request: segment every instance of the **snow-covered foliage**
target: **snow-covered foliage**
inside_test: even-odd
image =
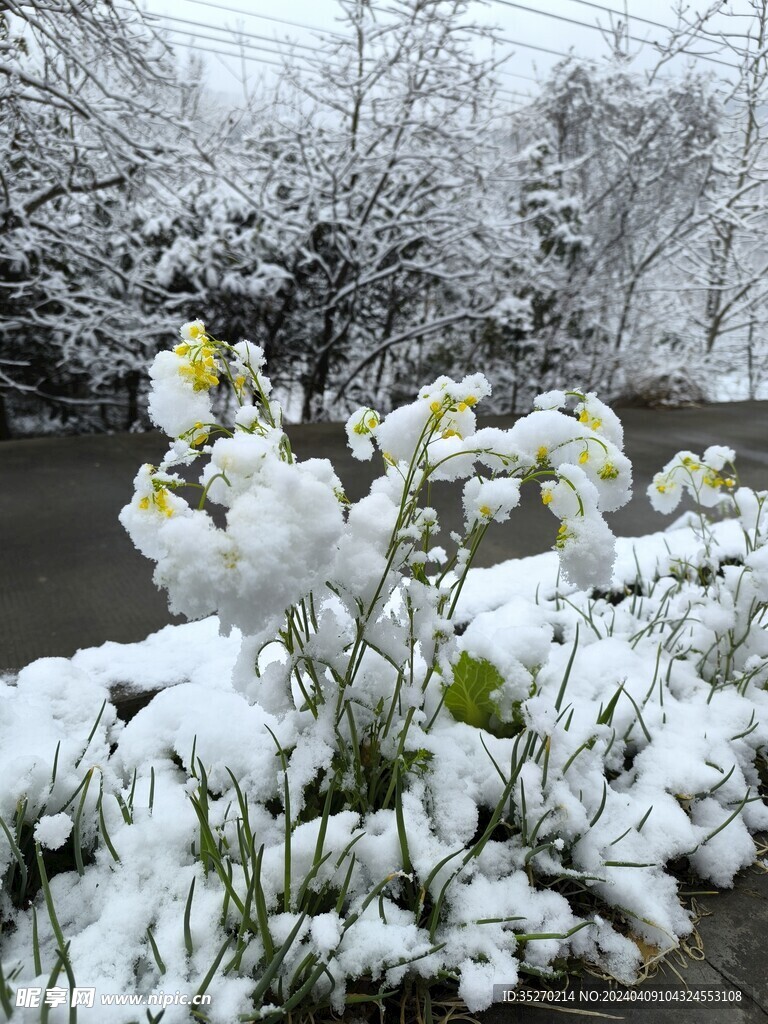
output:
[[[55,4],[7,0],[0,15],[0,438],[19,418],[36,412],[38,432],[58,432],[115,428],[128,429],[141,422],[145,368],[171,324],[178,321],[174,295],[157,279],[143,230],[174,197],[173,179],[194,153],[197,177],[202,174],[207,162],[200,119],[194,124],[198,152],[193,151],[189,93],[194,89],[182,84],[167,43],[133,0],[116,6],[96,0],[64,0]]]
[[[722,114],[711,82],[695,71],[682,78],[642,77],[624,59],[610,62],[569,58],[554,68],[527,114],[531,141],[518,156],[521,178],[519,204],[529,261],[511,284],[517,294],[529,296],[534,314],[528,331],[508,333],[509,342],[520,354],[507,371],[524,400],[543,382],[561,379],[566,366],[575,367],[601,392],[637,399],[636,380],[654,352],[665,367],[683,360],[682,343],[697,340],[689,325],[690,310],[684,281],[674,270],[692,232],[700,225],[703,207],[716,194],[712,168]]]
[[[195,320],[153,365],[152,415],[172,440],[161,466],[142,468],[121,519],[139,548],[157,562],[156,577],[175,608],[203,621],[165,629],[141,644],[81,651],[70,661],[43,658],[4,687],[0,745],[2,972],[9,989],[47,983],[52,971],[101,992],[210,992],[209,1020],[228,1024],[242,1014],[276,1023],[298,1008],[359,1003],[360,1012],[409,979],[419,1000],[433,983],[453,983],[471,1011],[489,1006],[493,984],[556,976],[579,959],[630,985],[649,959],[673,949],[692,928],[670,861],[724,887],[756,856],[750,833],[768,825],[758,768],[767,740],[768,495],[739,487],[728,448],[680,454],[653,480],[652,499],[670,512],[684,487],[698,502],[699,514],[651,537],[615,542],[601,514],[625,503],[632,482],[618,418],[590,392],[547,392],[511,430],[476,428],[476,408],[491,390],[483,375],[438,379],[388,416],[363,407],[347,421],[349,444],[356,458],[381,460],[382,473],[364,498],[350,504],[327,460],[300,459],[290,446],[258,345],[218,342]],[[486,529],[510,516],[528,486],[560,524],[551,553],[481,571],[470,567]],[[465,532],[444,539],[428,493],[452,481],[461,485]],[[127,725],[118,719],[110,690],[161,690]],[[231,423],[212,419],[212,395],[228,383],[239,406]],[[714,524],[704,513],[722,499],[734,516]],[[128,1021],[128,1010],[102,1006],[98,1020]],[[168,1006],[164,1021],[186,1021],[187,1007]]]

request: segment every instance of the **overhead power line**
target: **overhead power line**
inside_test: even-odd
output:
[[[153,17],[167,21],[215,31],[221,33],[227,33],[231,36],[235,36],[239,38],[255,39],[268,42],[279,43],[283,42],[291,47],[309,50],[313,52],[318,52],[322,49],[317,46],[310,46],[294,40],[278,40],[273,37],[260,35],[252,32],[244,32],[238,29],[232,29],[219,25],[182,18],[165,14],[155,14],[147,12]]]
[[[256,57],[245,53],[241,50],[222,49],[210,45],[211,42],[227,45],[238,46],[275,55],[285,56],[284,51],[271,49],[267,47],[251,45],[233,40],[231,44],[226,40],[211,40],[206,36],[186,30],[169,28],[165,31],[171,35],[184,37],[180,40],[171,40],[171,45],[183,45],[183,38],[200,38],[208,45],[196,45],[195,52],[214,54],[259,65],[265,65],[283,69],[286,63],[271,60],[260,56]],[[529,101],[533,98],[529,94],[514,90],[502,88],[497,89],[499,94],[508,97]],[[301,54],[293,55],[294,59],[307,60],[311,59]],[[322,52],[319,48],[316,52]]]
[[[211,39],[198,33],[167,28],[166,32],[183,38],[170,40],[171,45],[184,45],[184,40],[192,38],[203,40],[206,45],[195,45],[194,51],[215,53],[225,56],[230,56],[237,59],[245,59],[251,62],[262,63],[281,68],[285,67],[286,63],[246,54],[242,50],[224,50],[212,48],[211,44],[231,45],[269,54],[284,56],[283,51],[262,47],[252,46],[247,43],[227,40]],[[295,56],[302,60],[302,55]]]
[[[314,54],[326,52],[322,46],[313,46],[290,39],[279,39],[237,29],[231,29],[210,23],[181,18],[174,16],[152,12],[146,12],[151,18],[204,29],[227,35],[224,39],[212,37],[189,30],[170,28],[172,32],[227,45],[235,44],[262,51],[281,55],[286,51],[253,44],[242,40],[263,40],[292,50],[296,48],[309,51]],[[536,78],[505,71],[499,71],[503,76],[518,78],[538,84]]]
[[[499,41],[518,47],[534,50],[552,55],[566,58],[572,56],[572,54],[565,52],[541,46],[512,39],[508,37],[499,37]]]
[[[250,57],[229,51],[217,49],[210,47],[197,47],[195,52],[202,52],[244,60],[253,63],[270,66],[283,69],[284,64],[279,62],[273,61],[266,58],[258,58]]]
[[[204,22],[199,22],[174,16],[147,12],[165,20],[223,33],[230,32],[237,37],[239,45],[261,52],[282,56],[286,51],[253,44],[250,40],[263,40],[279,46],[298,48],[315,53],[324,52],[321,46],[314,47],[294,40],[283,40],[261,35],[252,31],[234,31]],[[260,13],[211,0],[187,0],[188,3],[295,29],[301,29],[314,33],[321,37],[345,40],[350,37],[342,33],[304,22]],[[493,3],[586,28],[593,31],[603,32],[600,26],[539,8],[519,3],[515,0],[492,0]],[[571,53],[554,48],[501,36],[498,40],[518,49],[530,50],[561,58],[569,58]],[[575,3],[617,16],[623,17],[621,12],[591,0],[568,0]],[[738,66],[706,54],[700,54],[690,51],[683,51],[691,56],[734,69]],[[631,16],[635,20],[672,33],[673,27],[641,16]],[[203,38],[220,45],[231,45],[230,40],[204,36],[191,32],[185,33],[194,38]],[[499,74],[535,82],[535,78],[514,72],[501,70]],[[629,39],[647,46],[651,41],[630,34]],[[510,94],[531,98],[522,93],[505,90]],[[263,63],[280,66],[277,62],[264,59]],[[218,52],[224,56],[235,56],[223,51]],[[179,36],[182,30],[171,29]],[[293,54],[297,59],[301,54]]]
[[[595,9],[621,17],[625,17],[625,13],[594,2],[591,0],[568,0],[571,2]],[[633,14],[628,15],[628,20],[639,22],[669,31],[673,31],[672,27],[667,25],[639,15]]]
[[[604,34],[605,30],[601,26],[542,9],[521,4],[512,0],[493,0],[493,2],[505,7],[520,10],[581,27]],[[692,51],[682,51],[700,59],[719,64],[734,69],[738,66],[721,59],[704,54],[693,53]],[[644,45],[655,42],[632,34],[626,31],[626,39]],[[592,7],[623,17],[619,12],[590,3]],[[670,27],[654,22],[648,22],[667,31],[674,31]],[[586,0],[572,0],[572,2],[586,2]],[[694,36],[698,38],[705,38],[700,36]],[[544,51],[553,53],[556,51]],[[502,40],[508,42],[512,40]]]
[[[187,2],[224,11],[231,14],[241,15],[295,28],[301,28],[328,37],[328,36],[342,40],[346,40],[350,37],[342,33],[304,23],[262,14],[224,4],[217,3],[212,0],[187,0]],[[514,46],[546,53],[560,57],[567,57],[571,54],[534,44],[500,37],[500,41]],[[153,17],[171,20],[183,20],[155,12],[149,12]],[[535,78],[510,72],[501,73],[536,82]],[[247,36],[251,34],[242,33]]]
[[[217,3],[212,0],[187,0],[187,2],[236,14],[246,16],[306,30],[319,33],[325,36],[334,36],[342,38],[347,38],[341,33],[317,26],[313,26],[302,22],[290,21],[286,19],[257,13],[249,10],[237,8]]]

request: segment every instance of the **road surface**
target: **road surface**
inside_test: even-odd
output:
[[[151,433],[0,442],[0,528],[3,544],[0,573],[0,669],[16,669],[40,656],[71,656],[77,649],[108,641],[135,642],[173,620],[151,580],[152,565],[136,552],[116,518],[120,509],[131,497],[134,473],[143,462],[158,463],[166,447],[162,436]],[[655,470],[680,449],[698,451],[715,442],[735,447],[742,483],[768,489],[768,403],[749,402],[672,410],[619,409],[626,430],[626,449],[635,469],[635,497],[627,507],[608,518],[615,532],[629,537],[662,528],[667,521],[651,510],[644,491]],[[489,529],[478,563],[488,564],[550,548],[558,522],[542,507],[532,489],[508,523]],[[300,457],[330,457],[352,500],[366,494],[375,466],[354,461],[346,448],[343,428],[336,423],[290,427],[293,448]],[[444,535],[461,523],[460,502],[456,487],[443,484],[433,488],[433,502],[441,513]],[[496,418],[494,425],[510,425],[512,418]]]

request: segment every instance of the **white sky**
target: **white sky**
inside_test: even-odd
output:
[[[309,47],[317,45],[317,35],[305,28],[279,24],[277,18],[321,29],[338,30],[339,4],[333,0],[221,0],[142,0],[147,12],[197,23],[164,22],[176,32],[171,38],[181,54],[187,46],[194,48],[207,60],[207,81],[216,91],[237,94],[244,69],[252,86],[262,76],[269,78],[278,71],[270,62],[280,63],[280,56],[267,50],[284,50],[289,39]],[[597,27],[609,28],[612,16],[580,0],[518,0],[527,10],[505,4],[502,0],[470,0],[470,14],[475,20],[496,25],[502,35],[515,42],[565,52],[572,50],[579,56],[601,57],[609,51]],[[665,31],[640,21],[638,17],[668,25],[676,23],[675,4],[670,0],[593,0],[596,5],[613,9],[621,20],[625,6],[629,16],[630,33],[647,43],[630,42],[637,68],[652,66],[655,58],[651,42],[665,38]],[[525,94],[537,88],[532,80],[545,74],[560,57],[507,42],[500,51],[507,56],[501,80],[503,89]],[[248,43],[245,62],[208,51],[237,49],[232,32],[241,31]],[[731,0],[730,7],[741,30],[748,22],[749,0]],[[729,70],[716,63],[697,61],[701,69],[724,75]],[[692,13],[709,5],[703,0],[687,4]],[[734,19],[721,19],[715,25],[733,30]],[[524,102],[524,96],[506,95],[510,103]],[[586,23],[582,26],[552,16]],[[704,42],[700,43],[704,52],[712,52]]]

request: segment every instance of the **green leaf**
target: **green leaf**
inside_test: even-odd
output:
[[[473,658],[464,650],[453,670],[453,682],[446,688],[445,705],[456,720],[483,729],[488,729],[491,723],[491,716],[498,713],[498,707],[495,701],[490,698],[490,694],[502,687],[504,680],[494,665],[488,661]]]

